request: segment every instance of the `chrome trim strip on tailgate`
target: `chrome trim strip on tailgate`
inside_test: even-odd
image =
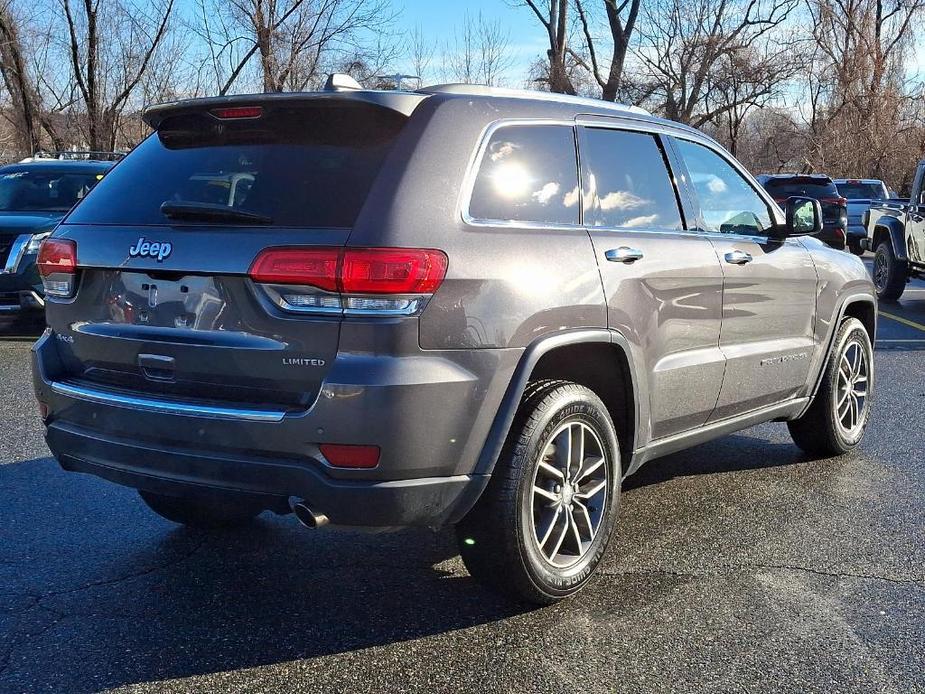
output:
[[[283,420],[286,412],[277,410],[263,410],[241,409],[173,402],[157,399],[123,395],[60,382],[52,382],[51,387],[53,393],[90,402],[156,413],[219,419],[226,419],[267,422],[278,422]]]

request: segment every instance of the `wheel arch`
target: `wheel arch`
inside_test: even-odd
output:
[[[593,390],[606,404],[617,429],[623,461],[623,475],[627,473],[627,464],[636,448],[640,434],[641,407],[644,402],[640,395],[640,382],[629,344],[625,337],[616,331],[604,329],[590,329],[568,331],[535,341],[528,346],[519,362],[490,429],[477,463],[475,473],[489,475],[494,468],[508,435],[525,389],[530,380],[538,378],[560,378],[577,382]],[[596,358],[605,359],[603,372],[598,370],[600,363]]]
[[[891,218],[887,220],[881,219],[875,226],[872,242],[872,246],[871,251],[876,251],[877,246],[885,240],[889,240],[895,256],[897,260],[908,261],[905,245],[904,230],[902,225],[898,219]]]
[[[835,345],[835,338],[838,332],[838,327],[845,317],[853,317],[859,319],[864,325],[870,337],[872,346],[876,338],[877,316],[877,305],[876,300],[872,295],[865,293],[858,293],[846,296],[841,301],[835,314],[836,318],[831,325],[827,342],[825,358],[821,362],[818,373],[814,375],[813,385],[807,407],[802,410],[796,418],[800,417],[808,410],[816,396]]]

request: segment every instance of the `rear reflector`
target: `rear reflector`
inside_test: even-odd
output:
[[[262,107],[258,106],[242,106],[238,107],[226,107],[213,109],[209,112],[215,117],[221,119],[253,119],[262,117]]]
[[[378,465],[380,450],[377,446],[348,445],[338,444],[321,444],[319,447],[327,462],[333,467],[358,469],[363,468],[373,468]]]
[[[325,248],[306,249],[288,248],[270,248],[260,253],[251,266],[249,276],[257,283],[299,285],[316,287],[327,291],[351,294],[393,295],[398,294],[432,294],[441,284],[445,276],[448,264],[447,256],[440,250],[391,248],[351,249]]]
[[[37,259],[37,265],[39,272],[42,277],[60,273],[75,274],[77,261],[77,246],[75,241],[66,239],[59,239],[49,238],[42,242]]]

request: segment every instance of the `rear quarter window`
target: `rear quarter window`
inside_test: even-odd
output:
[[[579,196],[577,163],[574,132],[570,125],[504,125],[492,133],[480,159],[468,207],[469,216],[475,220],[491,222],[515,222],[544,225],[577,225],[579,221]]]
[[[393,143],[406,120],[405,116],[369,105],[272,107],[259,119],[221,121],[204,112],[170,117],[108,174],[66,220],[70,224],[137,225],[171,225],[160,209],[165,202],[219,205],[269,218],[274,226],[301,227],[352,227]]]

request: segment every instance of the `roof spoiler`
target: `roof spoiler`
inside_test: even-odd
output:
[[[323,102],[358,102],[387,109],[409,117],[421,102],[429,98],[430,94],[392,91],[364,90],[354,79],[346,75],[332,74],[328,78],[323,91],[313,92],[292,92],[209,97],[183,100],[151,106],[143,113],[143,119],[148,126],[156,130],[166,118],[186,113],[205,112],[220,108],[255,105],[267,108],[275,105],[286,106]]]

